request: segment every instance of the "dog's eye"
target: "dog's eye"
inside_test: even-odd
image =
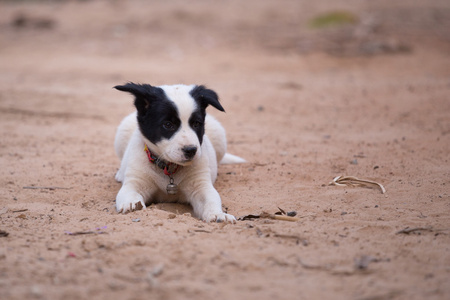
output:
[[[175,126],[172,122],[168,121],[167,120],[164,124],[163,122],[163,128],[167,130],[171,131],[175,130]]]
[[[197,129],[201,127],[202,125],[202,123],[198,121],[194,121],[191,126],[195,129]]]

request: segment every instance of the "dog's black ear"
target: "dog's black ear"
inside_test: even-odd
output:
[[[201,85],[200,86],[196,86],[190,93],[193,98],[202,105],[203,108],[205,108],[209,105],[210,105],[223,112],[225,112],[224,108],[222,106],[219,101],[218,96],[216,92]]]
[[[122,91],[128,92],[134,95],[135,99],[134,104],[137,110],[139,115],[145,115],[145,114],[153,101],[160,97],[163,92],[160,88],[152,86],[148,84],[136,84],[131,82],[124,85],[120,85],[113,87],[116,89]]]

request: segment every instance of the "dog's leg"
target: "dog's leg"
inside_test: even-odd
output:
[[[123,162],[122,162],[120,167],[115,176],[115,178],[117,182],[123,182],[125,177],[125,165],[124,167],[125,163]]]
[[[122,160],[121,161],[119,169],[116,174],[115,177],[116,181],[121,183],[124,182],[125,177],[125,173],[127,164],[127,156],[124,156]]]
[[[206,184],[206,186],[198,187],[197,191],[192,194],[190,201],[189,201],[193,208],[195,215],[206,222],[216,221],[214,222],[225,222],[236,223],[236,218],[232,215],[223,212],[221,205],[221,199],[219,194],[215,188],[210,184]]]
[[[127,177],[118,193],[116,199],[116,209],[118,213],[125,213],[129,211],[144,209],[146,208],[145,202],[147,198],[151,193],[151,184],[146,183],[142,183],[137,180],[131,180]]]

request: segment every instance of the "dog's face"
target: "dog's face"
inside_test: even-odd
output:
[[[224,111],[215,92],[202,86],[197,86],[193,85],[189,86],[181,85],[154,87],[147,84],[139,84],[129,83],[122,86],[115,86],[116,89],[132,93],[135,97],[135,104],[137,111],[137,119],[139,128],[146,141],[152,149],[157,151],[156,155],[167,161],[181,165],[188,165],[197,157],[201,155],[201,146],[205,129],[204,125],[207,105],[211,105],[221,111]]]

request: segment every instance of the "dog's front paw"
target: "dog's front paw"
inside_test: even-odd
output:
[[[139,210],[147,208],[146,207],[145,202],[142,196],[136,192],[122,193],[121,194],[119,190],[119,194],[117,195],[116,202],[116,209],[118,213],[126,213],[129,211]]]
[[[202,220],[206,222],[216,222],[220,223],[221,222],[225,222],[235,224],[236,222],[236,218],[232,215],[224,213],[214,213],[210,214],[207,214],[202,217]]]

